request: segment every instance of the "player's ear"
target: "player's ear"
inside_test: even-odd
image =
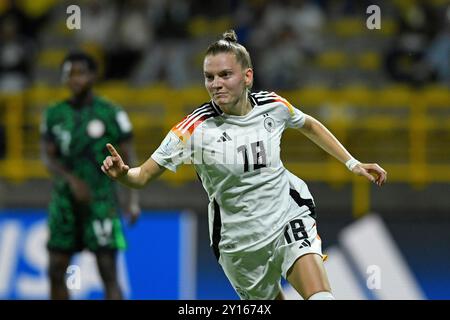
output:
[[[247,68],[245,71],[244,75],[245,77],[245,83],[246,87],[250,89],[252,87],[253,83],[253,69],[251,68]]]

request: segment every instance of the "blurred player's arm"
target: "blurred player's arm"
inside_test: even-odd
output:
[[[91,199],[90,189],[87,184],[72,173],[72,172],[62,165],[57,156],[58,152],[56,144],[49,140],[43,138],[41,141],[41,157],[44,163],[51,174],[56,177],[64,179],[69,185],[73,194],[77,200],[84,203],[88,203]]]
[[[141,166],[137,167],[131,168],[124,162],[122,158],[116,150],[111,144],[107,144],[107,147],[111,155],[105,158],[101,167],[102,171],[110,177],[131,188],[135,188],[137,189],[142,188],[150,182],[160,176],[165,170],[165,168],[156,163],[151,157],[144,162]]]
[[[125,193],[125,205],[124,212],[128,219],[129,219],[130,223],[134,223],[139,218],[141,211],[139,203],[139,195],[137,190],[128,188],[124,188],[125,190],[124,195]],[[135,164],[137,161],[135,152],[133,146],[132,141],[129,139],[120,143],[119,147],[121,152],[124,163]]]
[[[353,173],[364,176],[371,181],[380,186],[387,180],[387,172],[376,163],[361,163],[355,159],[353,157],[331,132],[320,122],[316,119],[306,114],[305,124],[299,130],[312,141],[328,153],[343,163],[345,163]]]

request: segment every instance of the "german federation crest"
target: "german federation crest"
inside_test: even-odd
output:
[[[273,132],[273,131],[275,128],[275,121],[270,117],[266,117],[264,120],[264,125],[265,129],[269,132]]]

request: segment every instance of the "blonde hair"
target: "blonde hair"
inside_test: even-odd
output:
[[[207,49],[205,55],[215,55],[219,53],[232,53],[235,55],[237,62],[241,64],[244,69],[249,68],[253,68],[250,56],[246,48],[242,45],[237,42],[237,36],[234,30],[231,29],[222,34],[222,38],[215,42],[210,45]]]

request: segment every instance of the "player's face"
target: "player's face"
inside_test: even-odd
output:
[[[78,95],[88,91],[92,87],[94,79],[94,74],[89,69],[86,63],[82,61],[76,61],[72,62],[66,62],[63,66],[63,78],[67,85],[74,95]]]
[[[211,98],[216,103],[221,107],[230,108],[238,104],[241,99],[246,99],[246,90],[251,84],[253,75],[253,71],[249,68],[245,69],[236,60],[234,53],[218,53],[220,54],[206,56],[204,60],[204,68],[205,86]]]

